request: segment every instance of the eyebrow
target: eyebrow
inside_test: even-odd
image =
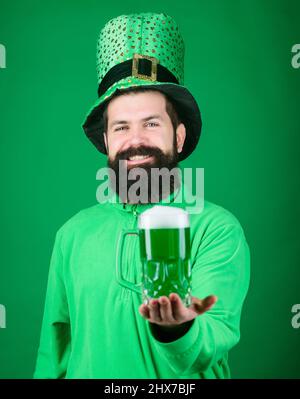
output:
[[[152,115],[142,119],[143,122],[153,119],[157,119],[162,120],[162,119],[160,115]],[[116,125],[121,124],[125,124],[129,122],[125,120],[117,120],[115,121],[111,124],[111,128]]]

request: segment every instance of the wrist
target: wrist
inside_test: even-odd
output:
[[[151,331],[155,339],[162,342],[171,342],[176,340],[180,338],[188,332],[188,331],[191,327],[193,323],[194,319],[187,322],[177,325],[157,325],[159,324],[149,322],[150,328]]]

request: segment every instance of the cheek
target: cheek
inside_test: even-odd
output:
[[[172,145],[172,139],[169,134],[168,132],[159,132],[151,134],[151,132],[150,132],[148,137],[149,137],[148,141],[149,145],[160,148],[160,149],[165,150],[169,149],[170,145],[170,142]]]
[[[174,137],[172,132],[171,134],[168,130],[162,137],[160,143],[162,148],[166,151],[168,151],[172,149],[173,147],[173,143]]]
[[[121,149],[123,142],[122,138],[120,137],[110,137],[108,141],[109,155],[113,157],[114,157],[117,152]]]

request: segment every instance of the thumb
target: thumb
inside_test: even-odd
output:
[[[208,310],[216,303],[218,298],[216,296],[212,295],[211,295],[209,296],[208,296],[202,300],[198,298],[194,297],[192,297],[192,304],[190,307],[190,309],[194,310],[197,314],[202,314]]]

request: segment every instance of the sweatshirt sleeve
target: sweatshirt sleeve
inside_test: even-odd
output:
[[[148,322],[147,326],[151,338],[161,356],[166,360],[173,371],[178,374],[185,375],[202,372],[213,366],[225,356],[230,349],[237,344],[240,338],[240,321],[242,306],[248,290],[250,277],[250,251],[241,226],[236,222],[232,224],[226,224],[207,230],[197,245],[197,251],[192,254],[192,296],[202,299],[209,295],[216,295],[218,299],[217,303],[207,312],[196,317],[188,331],[181,337],[174,341],[165,343],[157,340],[152,334]]]
[[[63,256],[61,246],[61,235],[59,230],[56,235],[50,263],[46,296],[40,339],[40,343],[38,351],[36,365],[34,373],[34,378],[39,379],[53,379],[64,378],[67,370],[67,366],[69,357],[71,344],[70,335],[70,326],[68,305],[64,281],[63,268]]]

